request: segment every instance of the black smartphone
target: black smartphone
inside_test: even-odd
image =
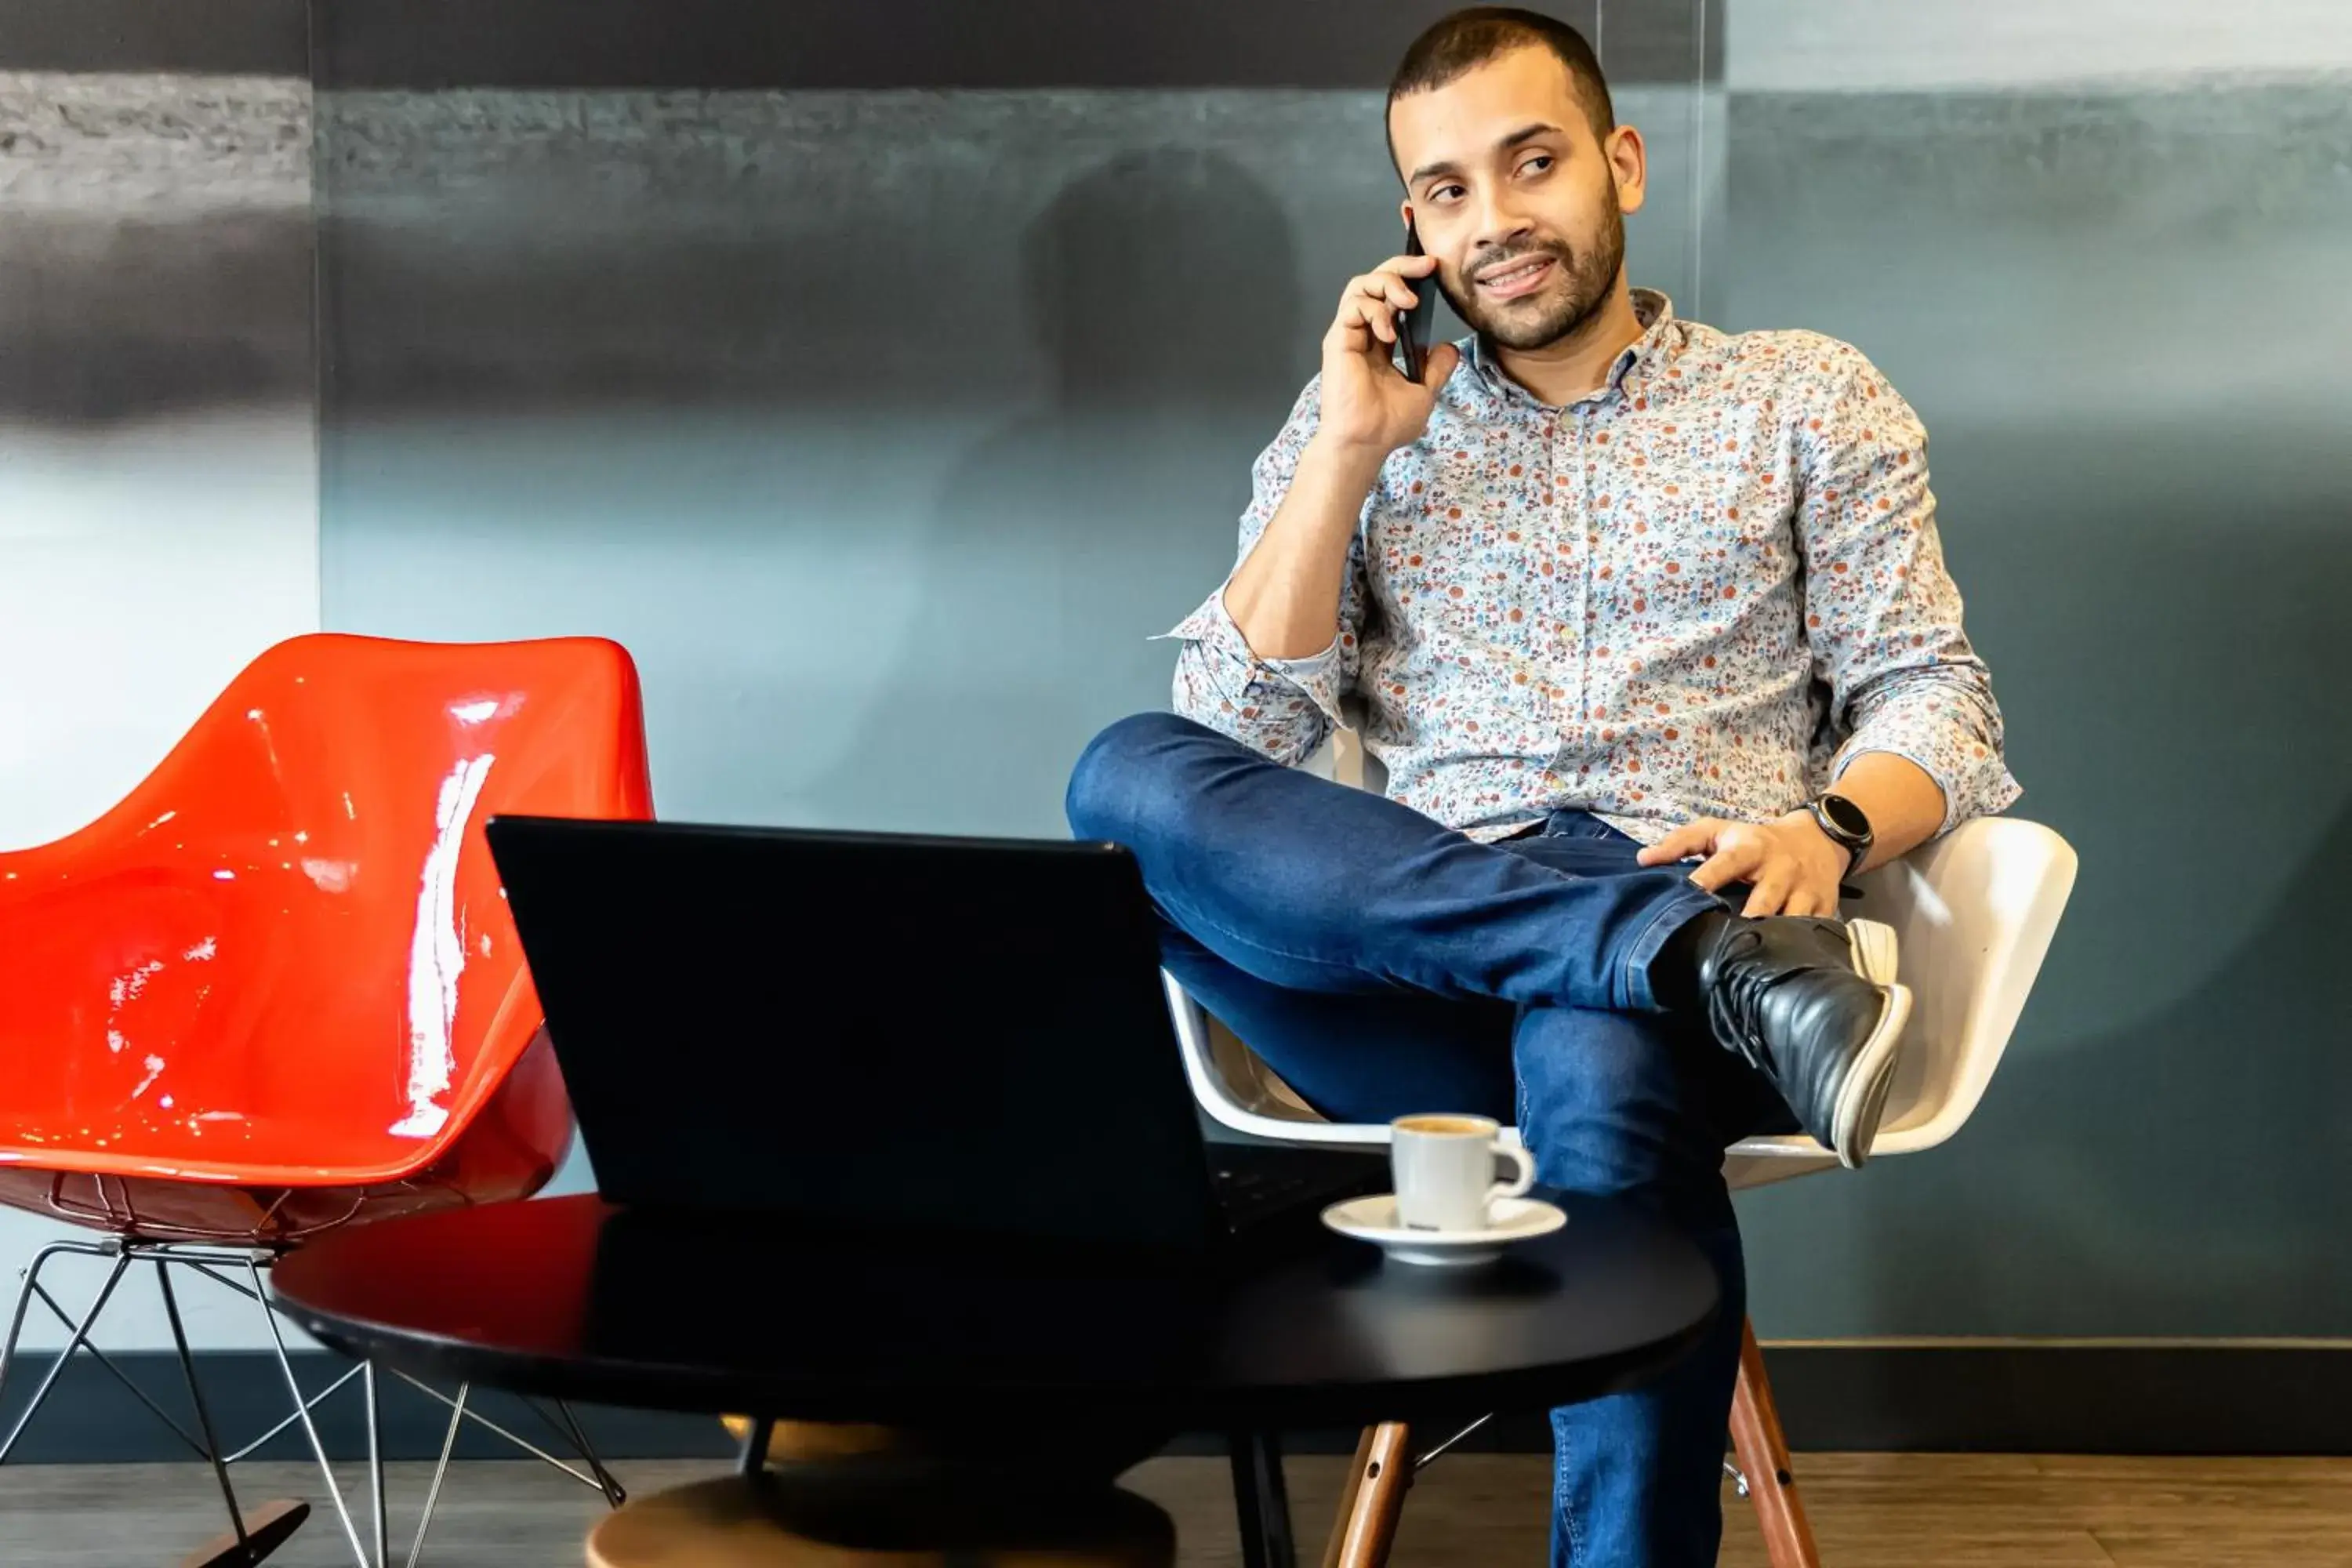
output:
[[[1394,363],[1405,378],[1419,384],[1424,372],[1439,289],[1433,275],[1409,280],[1418,301],[1411,310],[1394,311],[1393,319],[1397,341]],[[1409,223],[1405,255],[1417,257],[1424,254],[1415,227]]]

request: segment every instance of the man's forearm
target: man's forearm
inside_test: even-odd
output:
[[[1942,789],[1927,772],[1905,757],[1892,752],[1874,752],[1856,756],[1832,787],[1832,791],[1853,801],[1869,819],[1874,843],[1861,870],[1889,863],[1933,837],[1945,822],[1947,808]]]
[[[1254,653],[1265,658],[1305,658],[1323,651],[1335,638],[1349,550],[1363,508],[1383,460],[1381,454],[1326,442],[1318,437],[1306,446],[1284,500],[1256,544],[1225,587],[1224,606]]]

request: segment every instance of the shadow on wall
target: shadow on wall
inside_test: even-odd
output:
[[[1248,462],[1276,431],[1312,346],[1296,295],[1294,242],[1281,208],[1238,164],[1218,154],[1164,149],[1125,154],[1076,179],[1054,198],[1023,237],[1023,286],[1032,328],[1053,362],[1053,402],[1019,418],[970,453],[945,486],[921,560],[917,615],[870,706],[870,720],[823,791],[862,799],[880,821],[968,831],[1007,830],[1007,803],[1018,803],[1019,830],[1059,836],[1066,769],[1096,730],[1129,711],[1166,706],[1173,645],[1153,641],[1219,583],[1231,563],[1236,520],[1249,495]]]
[[[163,221],[14,214],[0,230],[0,420],[67,425],[106,424],[206,409],[309,402],[313,386],[311,320],[312,232],[307,211],[231,211]]]
[[[1025,230],[1021,247],[1024,300],[1033,331],[1056,370],[1062,411],[1182,407],[1188,414],[1258,395],[1280,381],[1298,354],[1294,245],[1283,210],[1239,163],[1219,153],[1176,149],[1128,153],[1069,183]]]

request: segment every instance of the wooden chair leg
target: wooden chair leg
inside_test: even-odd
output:
[[[1791,1468],[1790,1458],[1752,1322],[1744,1323],[1740,1367],[1732,1410],[1731,1433],[1739,1468],[1746,1478],[1772,1568],[1821,1568],[1818,1552]]]
[[[1341,1496],[1336,1523],[1323,1559],[1323,1568],[1385,1568],[1414,1469],[1408,1426],[1400,1423],[1387,1423],[1364,1429]]]

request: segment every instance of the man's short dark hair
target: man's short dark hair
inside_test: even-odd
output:
[[[1515,49],[1534,47],[1547,48],[1566,68],[1597,139],[1605,138],[1615,127],[1612,101],[1599,62],[1588,40],[1573,26],[1535,11],[1511,6],[1477,6],[1455,12],[1430,26],[1408,47],[1389,85],[1387,108],[1407,94],[1440,88]]]

